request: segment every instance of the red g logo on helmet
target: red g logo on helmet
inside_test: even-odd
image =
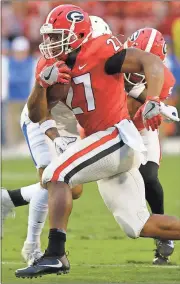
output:
[[[130,38],[130,41],[135,41],[138,37],[140,33],[140,30],[139,30],[135,32],[130,36],[129,40]]]
[[[80,22],[84,20],[84,15],[79,11],[72,11],[68,13],[66,17],[67,17],[67,20],[71,22],[75,21],[76,22]]]

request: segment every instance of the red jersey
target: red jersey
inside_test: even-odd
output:
[[[101,130],[105,130],[107,128],[112,126],[120,121],[129,117],[127,106],[127,96],[124,90],[124,78],[122,73],[114,75],[107,75],[105,72],[105,64],[108,58],[123,49],[122,45],[118,41],[117,39],[108,35],[104,35],[97,38],[93,39],[82,45],[81,49],[77,56],[75,64],[72,70],[72,88],[67,97],[66,103],[72,110],[81,126],[84,130],[86,136]]]
[[[169,69],[165,66],[164,67],[164,82],[160,96],[160,100],[163,101],[167,99],[172,93],[173,88],[175,84],[175,79],[173,75]],[[142,115],[143,105],[137,112],[134,117],[133,121],[138,130],[140,131],[145,128],[143,122]]]
[[[63,101],[74,113],[78,122],[84,130],[86,136],[101,130],[104,130],[110,127],[124,119],[129,118],[129,115],[127,105],[127,96],[124,90],[124,77],[122,73],[111,75],[105,74],[105,64],[108,59],[116,53],[122,50],[124,48],[121,44],[115,37],[108,35],[105,35],[95,38],[82,45],[81,49],[76,58],[75,64],[72,69],[71,87],[66,99],[66,101]],[[42,58],[38,61],[36,77],[45,66],[53,64],[56,60],[55,59],[49,60]]]

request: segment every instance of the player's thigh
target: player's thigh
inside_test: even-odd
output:
[[[143,129],[140,133],[143,140],[145,147],[146,145],[147,151],[147,162],[150,161],[155,163],[159,165],[161,157],[161,151],[159,138],[159,134],[157,130],[154,131]]]
[[[94,134],[82,140],[77,141],[74,145],[70,147],[58,158],[54,159],[51,163],[45,170],[43,174],[43,182],[46,183],[49,181],[60,181],[65,182],[72,187],[76,185],[98,180],[107,177],[112,176],[118,173],[127,171],[131,168],[134,162],[135,158],[135,154],[133,150],[124,144],[117,130],[113,127],[105,131],[101,131]]]
[[[149,213],[146,205],[145,196],[144,183],[142,178],[137,168],[132,168],[131,170],[125,173],[122,173],[115,176],[98,181],[98,188],[101,195],[106,205],[113,215],[117,222],[128,236],[134,238],[139,237],[141,231],[147,221],[149,217]]]
[[[48,144],[47,144],[46,140],[45,135],[41,130],[39,124],[40,123],[27,122],[29,123],[24,122],[23,124],[22,122],[22,131],[23,133],[29,149],[32,159],[37,169],[41,168],[45,168],[51,161],[51,155]]]

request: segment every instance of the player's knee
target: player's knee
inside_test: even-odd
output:
[[[140,232],[133,226],[128,225],[130,224],[126,224],[125,228],[124,226],[124,231],[128,237],[134,239],[139,238],[140,234]]]
[[[116,216],[115,218],[117,222],[123,230],[128,237],[131,238],[135,239],[139,237],[141,229],[140,231],[139,227],[140,226],[138,226],[132,222],[128,222],[125,220],[120,217],[122,216]]]

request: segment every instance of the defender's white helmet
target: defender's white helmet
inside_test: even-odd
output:
[[[89,16],[92,26],[93,32],[92,36],[95,38],[96,37],[106,34],[112,34],[112,30],[111,32],[109,25],[101,18],[96,16]]]

